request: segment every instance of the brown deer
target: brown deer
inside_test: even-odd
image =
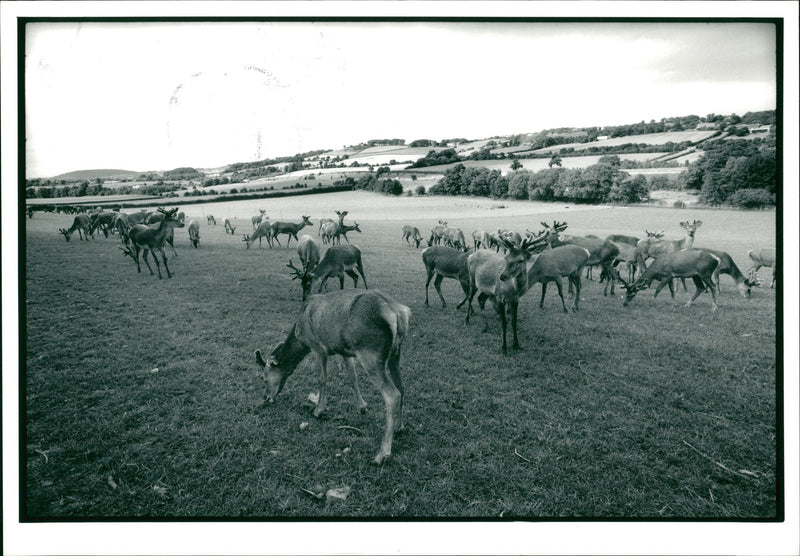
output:
[[[772,267],[772,279],[770,288],[774,288],[776,280],[777,261],[775,248],[760,248],[758,249],[748,251],[748,257],[753,263],[748,272],[751,282],[755,282],[757,279],[757,271],[762,267]]]
[[[112,228],[117,212],[109,211],[101,211],[90,216],[91,224],[90,233],[92,234],[99,229],[107,239],[109,236],[109,232]]]
[[[199,224],[197,220],[193,219],[189,223],[187,228],[190,242],[196,249],[200,240]]]
[[[175,216],[178,210],[177,208],[167,211],[159,207],[158,211],[164,216],[157,228],[152,227],[142,224],[137,224],[132,227],[129,234],[131,244],[129,248],[120,247],[125,255],[131,256],[137,264],[137,270],[140,274],[139,254],[143,249],[144,253],[142,257],[152,275],[154,274],[147,258],[148,253],[152,253],[153,258],[157,266],[159,279],[163,279],[160,269],[160,265],[156,254],[157,250],[160,254],[169,278],[172,277],[163,248],[170,232],[175,228],[185,227],[183,221],[177,220]]]
[[[459,228],[451,228],[449,227],[444,229],[443,235],[444,245],[463,251],[467,251],[467,247],[465,237],[462,230]]]
[[[129,242],[128,232],[132,224],[129,219],[129,215],[122,213],[117,213],[114,220],[113,225],[117,232],[122,242],[126,244]]]
[[[253,230],[257,229],[258,226],[262,221],[264,217],[266,211],[262,209],[258,209],[260,214],[252,216],[251,219]]]
[[[656,258],[666,253],[671,253],[685,249],[691,248],[694,242],[696,230],[702,225],[702,221],[698,220],[694,220],[691,224],[688,221],[680,222],[680,226],[686,231],[686,236],[679,240],[667,240],[662,238],[663,232],[653,234],[647,231],[648,237],[640,241],[637,246],[637,266],[643,270],[647,270],[646,261],[649,258]]]
[[[418,248],[420,243],[424,238],[422,237],[418,228],[413,226],[408,225],[404,225],[402,229],[402,239],[406,240],[407,244],[411,245],[409,239],[414,241],[415,247]]]
[[[484,315],[485,329],[488,329],[488,321],[484,309],[485,300],[490,299],[500,318],[502,329],[502,353],[507,355],[507,320],[506,313],[510,314],[513,334],[513,349],[520,350],[517,334],[517,312],[519,299],[527,290],[527,273],[526,263],[531,258],[534,251],[545,246],[547,242],[547,235],[527,237],[518,247],[505,238],[499,238],[506,251],[505,255],[486,250],[479,250],[469,255],[467,262],[469,271],[470,293],[467,301],[468,305],[465,321],[468,325],[472,310],[472,300],[476,292],[480,291],[478,303]]]
[[[266,359],[258,349],[254,352],[257,363],[264,369],[264,378],[267,388],[266,397],[267,403],[273,403],[288,378],[307,355],[313,350],[318,359],[321,375],[319,398],[313,415],[319,417],[327,408],[327,360],[330,355],[341,355],[351,375],[359,411],[363,412],[367,405],[360,392],[355,364],[356,360],[365,369],[383,397],[386,409],[386,426],[381,446],[373,462],[381,465],[391,454],[394,432],[403,429],[402,413],[404,397],[404,389],[400,373],[400,349],[409,329],[410,309],[378,291],[341,290],[322,295],[311,296],[286,339],[275,347]]]
[[[673,282],[673,278],[692,278],[697,289],[693,297],[687,302],[686,307],[690,306],[698,296],[707,289],[711,291],[712,299],[712,312],[717,310],[716,300],[717,290],[713,277],[714,273],[721,261],[719,257],[707,251],[698,249],[687,249],[661,255],[631,284],[622,279],[616,273],[616,278],[622,283],[626,290],[623,306],[627,306],[639,291],[648,287],[655,280],[661,281],[655,292],[654,297],[668,284],[673,301],[675,299]]]
[[[361,233],[361,231],[358,223],[354,221],[354,225],[350,225],[342,224],[336,231],[334,238],[336,240],[336,244],[339,245],[341,237],[344,237],[349,244],[349,240],[346,235],[348,232],[355,231]]]
[[[259,249],[261,249],[262,238],[265,238],[268,242],[269,247],[272,248],[272,229],[269,220],[267,220],[260,223],[252,235],[246,234],[243,235],[243,239],[246,243],[246,249],[249,249],[251,244],[258,238],[259,243]]]
[[[464,298],[457,304],[456,309],[460,308],[468,299],[470,291],[469,271],[467,263],[468,253],[448,247],[439,245],[435,245],[425,249],[422,253],[422,259],[426,269],[427,277],[425,287],[426,291],[425,298],[425,305],[429,305],[428,292],[430,281],[435,275],[434,286],[442,302],[442,308],[446,307],[446,303],[441,291],[440,286],[444,278],[452,278],[458,280],[464,293]]]
[[[210,225],[216,225],[216,220],[214,216],[210,214],[208,215],[207,216],[207,224]]]
[[[225,233],[227,234],[230,233],[230,235],[234,235],[235,233],[236,226],[233,225],[233,221],[229,218],[225,217],[223,221]]]
[[[434,226],[431,230],[431,236],[427,242],[428,246],[438,245],[442,244],[444,231],[447,227],[448,221],[438,220],[438,225]]]
[[[477,249],[484,248],[484,249],[491,248],[489,235],[486,231],[477,229],[472,231],[473,243],[473,248],[477,250]]]
[[[278,237],[279,234],[285,234],[288,236],[287,241],[287,247],[288,247],[292,237],[297,241],[297,232],[306,226],[313,226],[309,216],[302,216],[302,221],[299,223],[293,223],[276,221],[272,223],[271,227],[272,239],[277,242],[279,247],[281,247]]]
[[[747,298],[751,298],[751,288],[759,285],[756,281],[752,281],[744,276],[729,254],[724,251],[716,250],[705,248],[694,248],[708,252],[720,259],[720,261],[712,276],[714,282],[717,288],[717,293],[721,292],[720,285],[720,274],[727,274],[733,279],[742,297]]]
[[[549,282],[555,282],[562,304],[563,312],[568,312],[564,299],[561,278],[565,276],[574,287],[574,298],[572,308],[574,312],[578,311],[581,287],[581,273],[591,256],[588,249],[575,245],[565,245],[542,252],[536,259],[527,273],[527,289],[531,288],[537,283],[541,283],[542,289],[539,307],[543,308],[546,289]]]
[[[354,245],[339,245],[330,247],[315,267],[306,266],[301,269],[296,268],[290,259],[288,266],[294,273],[293,279],[300,279],[303,294],[302,298],[304,302],[310,294],[312,286],[314,280],[320,280],[318,293],[322,291],[328,279],[332,277],[338,277],[340,282],[340,289],[344,289],[344,274],[346,273],[354,280],[354,288],[357,288],[358,278],[357,270],[363,279],[365,289],[368,289],[363,267],[360,249]]]
[[[90,236],[94,239],[91,228],[91,220],[89,216],[85,214],[79,214],[74,217],[72,225],[69,229],[60,228],[59,233],[63,234],[67,242],[69,242],[72,234],[76,231],[78,231],[80,240],[83,241],[84,239],[88,240]]]
[[[335,222],[332,221],[324,223],[321,227],[321,237],[324,244],[333,244],[333,240],[337,230],[338,230],[338,226]]]

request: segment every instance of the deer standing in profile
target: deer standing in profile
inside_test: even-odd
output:
[[[443,238],[445,245],[463,251],[467,251],[467,247],[465,237],[462,230],[459,228],[453,228],[447,227],[443,233]]]
[[[692,248],[695,249],[705,251],[718,258],[720,261],[712,275],[713,282],[715,283],[718,293],[721,293],[720,284],[720,274],[728,274],[735,282],[742,297],[747,298],[751,298],[751,288],[759,286],[757,281],[752,281],[744,276],[729,254],[727,252],[705,248]],[[659,286],[657,292],[663,288]]]
[[[246,234],[243,235],[243,239],[246,243],[246,249],[249,249],[252,243],[258,238],[259,243],[259,249],[261,249],[262,238],[265,238],[268,242],[269,247],[272,248],[272,229],[269,220],[267,220],[260,223],[252,235]]]
[[[281,246],[278,237],[279,234],[285,234],[288,236],[287,241],[287,248],[292,237],[297,241],[297,232],[306,226],[313,226],[309,216],[302,216],[302,222],[298,223],[278,222],[280,221],[273,222],[271,226],[272,239],[277,242],[279,247]]]
[[[776,280],[777,263],[776,252],[775,248],[761,248],[748,251],[748,257],[753,263],[748,272],[751,281],[755,282],[757,278],[757,271],[762,267],[772,267],[772,278],[770,288],[774,288]]]
[[[188,234],[191,245],[196,248],[198,247],[199,239],[200,239],[199,224],[197,220],[194,219],[189,222],[188,227]]]
[[[566,276],[574,289],[574,298],[572,308],[574,312],[578,312],[578,303],[580,298],[581,284],[581,271],[590,259],[590,252],[585,248],[575,245],[565,245],[542,252],[536,259],[527,273],[527,284],[526,289],[530,289],[537,283],[541,283],[542,289],[539,306],[542,310],[548,282],[555,282],[564,312],[568,312],[564,299],[561,279]]]
[[[327,405],[327,360],[330,355],[341,355],[352,379],[358,410],[364,412],[367,406],[360,392],[355,364],[356,360],[365,369],[383,397],[386,409],[386,425],[381,447],[372,462],[381,465],[391,454],[394,432],[403,429],[402,413],[404,397],[404,388],[400,373],[400,349],[409,329],[410,309],[378,291],[341,290],[322,295],[311,296],[287,337],[274,348],[268,357],[264,358],[260,350],[254,352],[257,363],[264,369],[264,378],[267,387],[266,400],[272,404],[288,378],[312,350],[316,355],[320,366],[321,382],[319,398],[313,414],[318,417],[325,412]]]
[[[639,291],[648,287],[653,281],[657,280],[661,282],[655,292],[654,297],[668,284],[673,301],[675,299],[673,282],[673,278],[692,278],[697,289],[693,297],[686,303],[686,307],[691,306],[695,299],[707,289],[712,293],[712,312],[717,310],[716,300],[717,290],[713,277],[714,273],[721,261],[719,257],[705,250],[695,249],[687,249],[661,255],[631,284],[622,279],[617,273],[616,278],[622,283],[626,290],[623,306],[627,306]]]
[[[442,302],[442,308],[446,307],[446,303],[441,291],[440,286],[444,278],[452,278],[459,282],[464,293],[464,298],[456,305],[457,310],[468,300],[470,292],[470,283],[469,270],[467,262],[468,253],[448,247],[439,245],[435,245],[425,249],[422,253],[422,259],[426,269],[427,277],[425,287],[425,306],[429,304],[428,293],[430,281],[435,275],[434,286]]]
[[[414,226],[408,225],[404,225],[402,229],[402,238],[410,245],[410,240],[414,241],[415,247],[418,248],[420,243],[424,238],[422,237],[418,228]]]
[[[266,211],[262,209],[258,209],[260,214],[252,216],[251,220],[253,228],[253,230],[257,229],[258,225],[261,223]]]
[[[468,305],[465,321],[468,325],[472,310],[472,300],[476,292],[480,291],[478,303],[483,313],[485,301],[490,299],[500,318],[502,329],[502,353],[507,355],[507,344],[506,340],[507,324],[506,314],[510,313],[513,336],[512,348],[519,351],[520,347],[517,336],[517,312],[519,299],[527,290],[527,271],[526,264],[536,249],[543,248],[547,242],[546,235],[527,237],[518,247],[505,238],[499,238],[507,252],[503,255],[487,250],[479,250],[471,254],[467,259],[470,281],[470,293],[467,301]],[[488,329],[488,321],[484,312],[485,329]]]
[[[290,259],[288,266],[294,273],[293,279],[300,279],[304,301],[310,294],[314,279],[320,281],[318,292],[319,294],[329,278],[338,277],[340,282],[340,289],[344,289],[344,273],[348,274],[354,281],[354,288],[357,288],[358,278],[357,270],[363,279],[365,290],[368,288],[363,268],[361,252],[356,245],[339,245],[329,247],[319,263],[314,267],[307,266],[302,269],[296,268]]]
[[[135,260],[138,272],[141,273],[139,258],[140,251],[144,251],[142,257],[152,275],[154,274],[147,259],[150,252],[157,266],[159,279],[163,279],[160,269],[160,265],[156,254],[157,250],[160,254],[169,278],[172,277],[163,248],[169,234],[174,228],[180,228],[184,226],[183,222],[175,218],[178,208],[167,211],[159,207],[159,211],[164,215],[157,229],[143,224],[137,224],[132,227],[129,233],[131,247],[121,247],[123,254],[131,257]]]
[[[78,231],[80,240],[83,241],[84,239],[88,240],[90,236],[94,239],[91,228],[91,220],[89,216],[85,214],[79,214],[74,217],[72,225],[69,229],[60,228],[59,233],[63,234],[67,242],[69,242],[72,234],[76,231]]]

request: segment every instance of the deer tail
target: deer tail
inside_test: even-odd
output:
[[[390,353],[397,353],[408,331],[411,312],[409,308],[404,305],[397,303],[386,303],[382,308],[382,317],[389,326],[392,333],[392,341]]]

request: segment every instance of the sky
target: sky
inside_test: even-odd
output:
[[[138,171],[167,170],[179,167],[211,168],[322,149],[335,149],[379,138],[423,139],[482,138],[554,128],[618,125],[691,114],[742,113],[776,108],[775,28],[766,23],[660,23],[400,22],[213,22],[202,23],[160,22],[29,22],[26,32],[25,103],[27,177],[50,177],[73,170],[108,168]]]

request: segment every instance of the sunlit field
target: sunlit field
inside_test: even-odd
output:
[[[747,250],[775,244],[775,213],[653,208],[612,208],[444,197],[389,197],[364,191],[180,207],[200,224],[200,248],[190,247],[186,228],[175,230],[176,258],[166,249],[174,278],[159,280],[121,254],[118,237],[66,241],[57,229],[71,225],[72,216],[37,212],[26,224],[24,352],[25,518],[34,520],[173,517],[214,518],[414,518],[585,519],[608,518],[769,520],[776,518],[776,290],[769,289],[769,270],[761,269],[762,286],[744,300],[728,275],[722,275],[718,312],[712,313],[708,292],[686,309],[687,293],[679,288],[675,304],[666,289],[655,300],[648,289],[623,308],[620,293],[604,298],[601,284],[585,279],[580,312],[563,314],[554,286],[549,287],[543,310],[538,307],[540,285],[522,298],[519,310],[520,352],[501,355],[499,321],[490,313],[488,333],[479,314],[466,326],[464,309],[454,309],[462,294],[455,280],[445,280],[442,289],[449,306],[443,309],[431,285],[429,306],[425,306],[425,271],[419,250],[401,240],[402,224],[416,224],[426,238],[439,218],[461,228],[469,239],[473,229],[539,230],[541,221],[568,221],[568,234],[645,234],[645,230],[664,230],[666,238],[681,239],[680,221],[702,219],[694,245],[728,251],[743,272],[748,270]],[[267,405],[253,350],[269,351],[286,336],[301,309],[300,288],[285,265],[297,256],[295,245],[245,249],[241,234],[252,232],[250,218],[261,207],[271,219],[298,222],[308,214],[315,226],[301,231],[317,238],[318,219],[347,209],[346,223],[357,221],[363,233],[350,232],[348,239],[362,249],[367,283],[412,309],[410,332],[402,348],[401,369],[405,386],[405,430],[396,434],[391,457],[381,466],[372,465],[384,428],[383,400],[363,372],[360,386],[370,409],[364,416],[357,411],[350,382],[338,356],[329,362],[327,415],[317,420],[309,395],[318,391],[320,376],[313,354],[298,367],[273,405]],[[350,487],[346,500],[325,502],[326,490]],[[225,234],[222,217],[235,219],[236,234]],[[217,217],[216,227],[205,222],[209,212]]]

